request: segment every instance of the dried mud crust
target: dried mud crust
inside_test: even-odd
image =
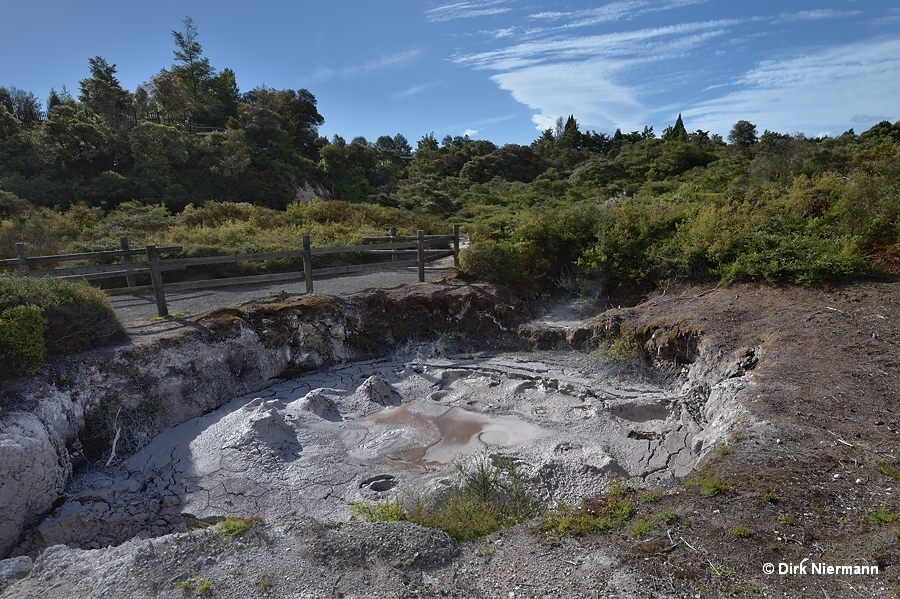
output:
[[[774,287],[763,285],[667,288],[634,307],[608,311],[597,322],[625,322],[631,331],[677,329],[696,331],[706,355],[738,356],[753,373],[739,397],[751,416],[704,460],[696,474],[655,489],[630,489],[625,493],[636,509],[629,522],[614,531],[573,537],[540,532],[537,521],[459,546],[439,534],[409,525],[366,525],[355,523],[326,527],[313,523],[260,523],[237,539],[224,539],[208,531],[178,534],[90,552],[54,548],[39,559],[31,575],[0,592],[0,597],[185,597],[203,580],[211,581],[211,597],[826,597],[893,597],[900,588],[900,456],[896,455],[900,437],[900,281],[825,287]],[[838,566],[878,566],[878,575],[813,575],[810,563]],[[779,563],[799,565],[806,558],[806,574],[778,575]],[[181,579],[195,581],[186,589],[175,586]],[[775,574],[765,574],[764,564],[774,564]]]

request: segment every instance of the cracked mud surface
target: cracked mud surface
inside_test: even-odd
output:
[[[294,397],[266,397],[246,411],[245,426],[217,442],[224,452],[271,456],[270,477],[282,477],[318,447],[299,430],[346,428],[357,440],[343,444],[346,456],[375,452],[380,458],[317,491],[334,507],[339,496],[390,497],[417,482],[438,484],[445,453],[441,445],[441,424],[465,409],[472,417],[461,427],[474,433],[452,442],[508,442],[503,424],[514,420],[550,433],[501,450],[519,453],[546,494],[564,495],[574,481],[559,469],[541,479],[541,468],[570,453],[651,474],[627,484],[636,513],[624,527],[609,533],[556,538],[537,531],[533,522],[459,546],[443,534],[404,523],[321,522],[307,516],[300,492],[290,497],[292,512],[265,520],[237,538],[225,538],[209,529],[128,541],[121,545],[87,551],[57,546],[44,551],[32,565],[28,557],[0,562],[0,598],[191,597],[202,579],[211,582],[210,597],[701,597],[894,597],[900,585],[900,458],[897,451],[900,428],[900,282],[866,282],[836,287],[810,288],[740,285],[732,288],[690,287],[665,289],[634,308],[615,309],[588,323],[594,331],[625,323],[633,330],[665,331],[687,327],[700,330],[699,356],[677,382],[633,385],[626,377],[596,381],[580,352],[495,355],[474,365],[428,356],[370,363],[362,373],[340,375],[351,383],[340,388],[323,382],[293,391]],[[172,487],[154,490],[145,511],[159,529],[190,528],[184,501],[195,494],[200,507],[220,488]],[[800,564],[804,559],[826,564],[879,566],[878,575],[768,575],[763,564]],[[115,506],[118,498],[145,496],[148,489],[97,471],[106,481],[78,491],[91,503]],[[456,398],[463,388],[478,393],[501,390],[529,401],[467,403]],[[401,408],[382,380],[404,398],[396,368],[425,380]],[[654,469],[669,461],[669,471],[679,467],[683,458],[705,452],[692,474],[672,476]],[[569,330],[579,322],[568,318],[560,334],[539,339],[591,339],[592,332]],[[248,442],[262,426],[275,430],[274,443]],[[707,495],[702,484],[710,479],[724,484],[717,494]],[[620,452],[628,445],[642,448],[636,463]],[[616,433],[616,442],[605,447],[597,431]],[[243,464],[234,456],[221,462],[239,471]],[[533,362],[555,369],[552,376],[532,367]],[[379,437],[381,430],[405,430],[395,437]],[[571,436],[590,431],[587,441],[573,442]],[[199,436],[180,439],[179,452]],[[490,360],[506,360],[502,373]],[[702,423],[701,431],[688,434],[693,423]],[[94,523],[108,518],[100,507]]]
[[[168,429],[114,470],[82,474],[70,486],[71,498],[36,528],[22,548],[31,553],[59,543],[90,548],[186,529],[201,522],[213,522],[228,516],[260,516],[268,522],[297,516],[332,525],[347,519],[350,502],[388,500],[438,490],[455,465],[489,452],[514,458],[544,500],[574,502],[606,491],[611,477],[653,486],[688,474],[713,438],[703,434],[705,422],[691,414],[692,388],[682,380],[656,384],[612,379],[592,358],[565,353],[547,352],[447,359],[428,354],[431,347],[410,347],[391,358],[343,365],[278,383],[264,391],[235,399],[218,410]]]

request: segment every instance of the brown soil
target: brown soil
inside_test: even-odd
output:
[[[743,285],[726,288],[688,287],[661,292],[636,307],[613,311],[607,316],[620,316],[636,328],[658,326],[661,322],[700,327],[703,343],[726,354],[762,347],[751,385],[742,392],[743,402],[753,416],[745,427],[739,428],[694,479],[697,484],[723,480],[729,490],[711,497],[703,496],[704,485],[675,485],[657,502],[639,504],[637,517],[657,522],[652,532],[639,542],[626,533],[613,538],[647,583],[647,596],[728,596],[853,597],[895,596],[900,590],[900,502],[895,491],[900,483],[900,402],[900,282],[858,283],[820,288]],[[843,566],[879,565],[878,576],[778,575],[779,563],[799,564],[805,557],[807,573],[812,562]],[[666,512],[679,514],[673,526],[658,523]],[[776,574],[764,574],[765,563],[775,564]]]

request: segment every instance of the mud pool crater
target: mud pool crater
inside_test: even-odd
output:
[[[268,523],[293,514],[331,523],[348,518],[348,503],[363,500],[389,500],[438,489],[455,463],[484,453],[499,453],[515,459],[543,499],[573,501],[605,491],[614,477],[651,485],[690,473],[704,453],[723,435],[739,410],[730,399],[746,381],[738,377],[701,392],[688,375],[659,384],[614,378],[590,356],[567,352],[506,353],[490,357],[437,358],[429,348],[410,346],[388,358],[341,365],[280,382],[260,392],[239,397],[215,411],[166,430],[115,468],[83,473],[71,481],[65,501],[27,535],[20,551],[32,553],[57,543],[90,548],[187,529],[198,522],[213,522],[227,516],[262,516]]]

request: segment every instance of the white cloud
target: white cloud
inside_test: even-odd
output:
[[[642,127],[648,112],[639,98],[645,86],[650,87],[656,84],[645,79],[624,83],[637,67],[647,63],[678,58],[704,44],[711,38],[724,35],[736,21],[719,21],[687,23],[600,35],[569,37],[555,37],[516,44],[483,53],[457,56],[454,62],[479,69],[498,71],[492,78],[501,88],[510,92],[515,100],[536,111],[532,118],[540,131],[554,124],[557,117],[573,114],[583,126],[604,129],[620,128],[631,130]]]
[[[845,18],[858,15],[860,11],[837,11],[830,9],[813,10],[801,11],[794,13],[783,13],[773,20],[773,23],[777,23],[803,21],[809,21],[840,18]]]
[[[553,126],[558,117],[573,114],[584,125],[606,129],[621,127],[627,130],[638,128],[646,115],[646,108],[635,100],[630,90],[613,82],[611,76],[617,69],[617,65],[597,60],[570,64],[552,64],[533,67],[495,75],[491,78],[503,89],[510,92],[515,100],[536,111],[532,118],[537,130],[541,131]]]
[[[478,134],[478,130],[476,129],[466,129],[463,133],[464,136],[469,137],[473,137]]]
[[[703,4],[710,0],[621,0],[593,8],[568,12],[546,11],[529,15],[530,19],[544,22],[553,23],[559,21],[568,21],[561,26],[564,28],[583,27],[612,22],[624,19],[632,19],[637,16],[670,10],[696,4]]]
[[[510,12],[510,8],[502,6],[507,3],[505,0],[495,0],[486,2],[458,2],[441,6],[426,11],[426,17],[429,21],[436,22],[441,22],[459,19],[495,15]]]
[[[738,23],[732,20],[705,21],[607,34],[575,37],[555,37],[523,43],[481,53],[455,56],[453,60],[459,64],[481,69],[509,70],[538,65],[542,63],[600,57],[638,58],[643,61],[671,57],[671,53],[682,52],[689,45],[694,45],[702,40],[695,36],[699,31],[718,36],[724,33],[726,27]]]
[[[363,64],[347,66],[337,69],[321,66],[313,73],[312,80],[318,82],[333,80],[347,80],[368,77],[382,70],[398,68],[413,63],[421,54],[421,50],[409,50],[389,55],[383,55]]]
[[[736,82],[743,88],[718,98],[702,102],[684,112],[684,116],[701,128],[716,131],[726,131],[738,120],[744,119],[755,123],[759,128],[782,132],[817,131],[830,124],[838,128],[830,134],[839,134],[852,122],[860,122],[860,115],[882,115],[886,106],[896,106],[894,98],[900,97],[900,40],[884,39],[833,47],[821,52],[800,57],[761,62]]]
[[[392,95],[392,98],[397,99],[401,99],[422,93],[431,89],[437,86],[439,82],[431,82],[414,86],[404,90],[397,92]]]

